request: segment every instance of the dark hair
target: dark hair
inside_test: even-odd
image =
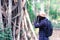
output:
[[[37,16],[37,18],[39,21],[45,19],[45,17]]]

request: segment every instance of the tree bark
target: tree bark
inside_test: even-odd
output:
[[[22,18],[22,9],[21,4],[22,6],[21,2],[22,4],[22,0],[18,0],[18,14],[20,14],[19,18],[18,29],[17,40],[20,40],[20,29]]]
[[[11,26],[11,22],[12,10],[12,0],[9,0],[9,4],[8,15],[8,26],[12,27]]]
[[[12,0],[9,0],[9,3],[8,8],[9,6],[8,11],[8,24],[7,28],[8,26],[10,30],[8,31],[11,31],[10,33],[11,35],[9,36],[13,37],[12,34],[12,30],[10,29],[12,28],[11,23],[12,19],[11,21],[12,13]],[[10,39],[13,40],[13,39],[14,38]]]
[[[4,29],[3,24],[2,18],[1,7],[1,0],[0,1],[0,28],[3,29]]]
[[[27,10],[25,10],[27,20],[28,20],[30,28],[35,38],[35,40],[38,40],[36,35],[33,29],[33,27],[30,20]]]

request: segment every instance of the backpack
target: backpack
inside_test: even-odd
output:
[[[46,37],[48,37],[52,35],[53,29],[51,22],[48,20],[46,20],[47,25],[46,26],[44,29],[45,29],[45,33]]]

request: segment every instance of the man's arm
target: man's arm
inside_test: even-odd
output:
[[[42,22],[34,22],[34,24],[35,28],[39,28],[43,26],[44,24],[44,20],[40,21]]]

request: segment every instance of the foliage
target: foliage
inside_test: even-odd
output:
[[[52,18],[53,19],[57,19],[57,10],[53,10],[53,8],[50,8],[49,13],[49,14]]]
[[[36,9],[40,10],[40,2],[36,2],[35,5]]]
[[[33,1],[29,0],[26,2],[27,6],[26,4],[27,8],[31,21],[32,22],[35,18],[34,12],[32,8],[32,2]]]
[[[2,32],[3,29],[0,28],[0,40],[12,40],[12,38],[11,33],[12,33],[10,28],[4,28],[4,32],[3,30]]]

